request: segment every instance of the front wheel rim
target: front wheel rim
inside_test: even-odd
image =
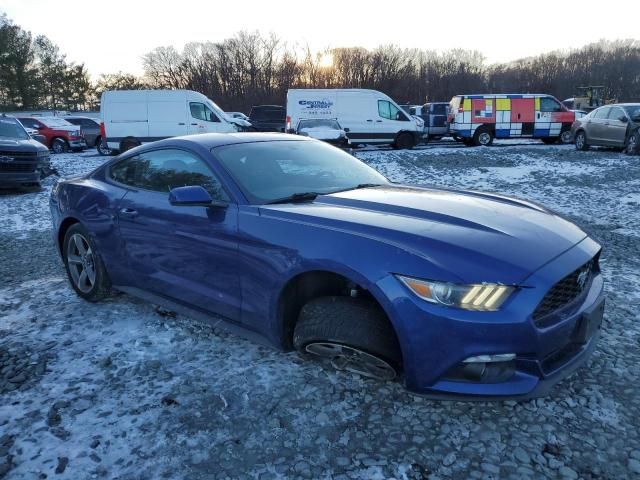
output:
[[[487,145],[489,144],[491,140],[491,135],[488,133],[484,132],[479,135],[479,143],[482,145]]]
[[[72,235],[68,243],[67,250],[67,263],[71,278],[75,286],[83,293],[89,293],[94,287],[96,280],[96,268],[94,255],[88,240],[82,235],[77,233]]]
[[[576,146],[579,148],[577,149],[582,149],[584,145],[584,135],[579,133],[576,139]]]
[[[331,342],[315,342],[308,344],[305,348],[306,352],[321,358],[330,360],[333,367],[339,370],[347,371],[361,375],[366,377],[384,381],[392,380],[396,375],[395,369],[385,360],[353,347]]]
[[[627,147],[627,151],[630,153],[635,153],[637,145],[637,140],[635,135],[632,135],[629,139],[629,141]]]

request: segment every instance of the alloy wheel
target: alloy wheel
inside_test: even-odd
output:
[[[66,258],[70,274],[75,286],[83,293],[87,293],[91,291],[96,282],[96,268],[94,255],[90,245],[86,238],[79,233],[75,233],[71,237],[68,242]]]
[[[570,130],[564,130],[560,135],[560,140],[562,144],[567,144],[571,143],[572,135]]]
[[[584,148],[585,138],[583,133],[581,132],[576,136],[575,143],[576,147],[578,150],[582,150]]]
[[[637,150],[637,136],[636,134],[632,134],[629,138],[627,143],[626,152],[626,153],[631,154],[635,154]]]
[[[308,344],[305,348],[306,352],[330,360],[334,368],[340,370],[349,371],[367,377],[385,381],[393,379],[396,375],[396,370],[387,362],[380,358],[358,349],[345,345],[329,342],[315,342]]]

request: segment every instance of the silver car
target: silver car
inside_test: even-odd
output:
[[[634,155],[640,153],[640,103],[628,104],[615,104],[599,107],[583,117],[576,119],[571,128],[577,150],[586,150],[591,146],[602,146],[617,147],[623,149],[625,153]]]

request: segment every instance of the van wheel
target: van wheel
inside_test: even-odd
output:
[[[141,145],[140,141],[134,137],[127,137],[122,140],[121,139],[119,151],[123,153],[131,149]]]
[[[303,307],[294,331],[293,344],[302,355],[309,354],[319,359],[329,360],[335,369],[349,371],[363,376],[385,381],[391,380],[397,376],[400,371],[402,359],[400,348],[394,330],[384,312],[371,301],[358,298],[331,296],[313,299]]]
[[[573,137],[571,131],[569,127],[565,127],[561,132],[559,138],[560,143],[563,144],[571,144],[573,139]]]
[[[404,132],[398,135],[396,139],[394,144],[394,148],[399,149],[412,149],[415,145],[414,137],[410,133]]]
[[[52,149],[54,153],[59,154],[67,152],[69,149],[67,142],[64,139],[60,138],[55,138],[52,144]]]
[[[481,127],[476,130],[473,137],[473,144],[476,146],[490,146],[493,142],[494,138],[493,133],[489,129],[485,127]]]
[[[583,151],[585,151],[589,149],[589,145],[588,145],[586,136],[585,131],[581,130],[576,133],[575,140],[575,142],[576,150]]]

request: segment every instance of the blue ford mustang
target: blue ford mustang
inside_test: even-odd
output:
[[[401,378],[410,390],[438,397],[527,398],[540,395],[585,362],[597,342],[604,308],[603,281],[599,266],[600,246],[578,227],[536,204],[500,195],[439,188],[424,188],[395,184],[345,152],[317,141],[286,134],[203,134],[165,140],[134,148],[82,177],[59,182],[53,189],[50,202],[56,243],[75,291],[89,301],[99,301],[115,288],[197,318],[212,320],[286,350],[293,349],[342,369],[381,379]]]

